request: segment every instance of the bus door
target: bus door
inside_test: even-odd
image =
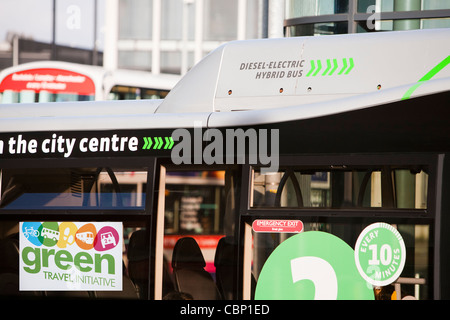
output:
[[[433,236],[434,228],[432,203],[429,198],[433,196],[434,164],[426,159],[420,162],[411,163],[412,159],[372,158],[363,163],[353,163],[352,158],[341,158],[332,165],[331,157],[299,165],[305,159],[299,159],[291,165],[280,166],[279,172],[262,174],[257,167],[249,169],[250,186],[248,195],[243,195],[248,203],[248,209],[242,215],[244,229],[243,282],[243,299],[270,299],[371,299],[387,300],[404,299],[433,299]]]
[[[159,195],[156,249],[156,265],[155,270],[156,278],[155,299],[194,299],[211,300],[234,299],[236,295],[237,244],[236,227],[237,215],[236,211],[238,174],[236,169],[232,168],[182,168],[162,167],[159,189]],[[168,286],[164,279],[168,274],[174,286]]]

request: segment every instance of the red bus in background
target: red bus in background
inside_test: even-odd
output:
[[[179,79],[178,75],[164,74],[155,75],[149,72],[133,70],[124,70],[120,69],[111,71],[98,66],[94,66],[55,61],[38,61],[15,66],[0,71],[0,104],[16,103],[79,101],[108,100],[160,99],[165,97]]]
[[[75,72],[63,69],[41,68],[35,68],[16,72],[8,74],[3,80],[0,85],[0,92],[22,93],[24,97],[29,96],[36,94],[42,98],[46,95],[73,95],[78,97],[78,100],[94,100],[96,87],[93,80],[88,76]]]

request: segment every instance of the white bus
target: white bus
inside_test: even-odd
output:
[[[52,240],[58,240],[59,236],[59,232],[57,231],[52,230],[47,228],[43,228],[41,234],[42,237],[51,239]]]
[[[56,61],[41,61],[26,63],[0,70],[0,103],[4,104],[13,103],[78,101],[107,100],[163,99],[178,81],[181,76],[169,74],[163,74],[155,75],[149,72],[123,69],[107,70],[99,66],[95,66]]]
[[[450,116],[450,29],[444,29],[229,42],[213,51],[184,76],[163,100],[90,102],[62,104],[42,104],[42,109],[32,111],[29,104],[0,106],[0,163],[1,175],[0,234],[2,248],[22,242],[13,261],[1,258],[3,279],[10,284],[1,288],[17,288],[1,294],[50,296],[66,294],[83,295],[87,298],[106,297],[148,299],[184,298],[225,300],[258,299],[416,299],[425,300],[450,299],[448,270],[450,266],[448,222],[450,213]],[[51,279],[39,283],[38,292],[20,291],[20,274],[26,270],[32,277],[64,272],[57,264],[49,271],[53,259],[68,258],[59,251],[73,248],[54,248],[55,254],[50,256],[32,237],[26,239],[20,225],[37,228],[46,221],[100,223],[110,221],[123,223],[124,246],[122,288],[118,291],[89,290],[60,292],[51,290]],[[71,252],[81,266],[80,273],[87,272],[89,254],[105,259],[110,257],[97,245],[92,252]],[[47,265],[40,264],[29,252],[45,252]],[[19,271],[5,268],[16,264],[20,262]],[[107,273],[101,280],[110,284]]]

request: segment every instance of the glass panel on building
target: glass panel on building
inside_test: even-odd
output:
[[[152,14],[153,0],[119,0],[119,39],[146,39],[151,40],[153,28],[152,25]]]
[[[348,31],[348,22],[330,22],[328,23],[301,24],[300,25],[290,26],[287,28],[287,32],[288,36],[312,36],[323,35],[342,34],[346,34]]]
[[[301,17],[311,16],[330,15],[342,13],[347,13],[349,6],[349,0],[288,0],[286,3],[286,19]]]
[[[413,11],[436,10],[450,9],[450,2],[446,0],[404,0],[400,1],[390,0],[358,0],[357,8],[358,12],[366,12],[370,6],[374,6],[376,12],[390,12]]]

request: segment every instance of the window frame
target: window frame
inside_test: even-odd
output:
[[[315,208],[269,207],[265,208],[257,207],[252,207],[250,202],[253,190],[253,171],[258,166],[247,166],[246,173],[249,187],[247,193],[243,194],[241,198],[242,204],[246,211],[241,213],[242,216],[251,216],[255,215],[266,216],[290,215],[335,217],[337,216],[359,218],[357,217],[367,218],[372,217],[379,218],[395,218],[432,219],[436,218],[436,202],[432,200],[436,198],[436,184],[437,156],[428,154],[390,155],[385,155],[376,154],[372,155],[325,155],[303,156],[280,156],[279,167],[316,166],[321,167],[334,165],[339,166],[345,165],[354,166],[397,165],[411,165],[420,164],[429,167],[428,178],[428,188],[427,205],[426,209],[417,209],[375,208],[336,208]]]
[[[130,216],[131,217],[138,215],[151,216],[154,198],[153,194],[154,190],[156,163],[156,157],[148,157],[143,158],[102,158],[80,159],[38,159],[4,160],[0,161],[0,170],[4,168],[9,169],[19,169],[23,168],[28,169],[53,168],[103,167],[110,167],[114,168],[127,167],[140,168],[147,173],[147,188],[145,194],[145,205],[140,207],[112,208],[101,208],[85,207],[69,208],[53,207],[30,209],[8,209],[6,208],[0,209],[0,221],[2,216],[15,216],[17,215],[26,216],[30,215],[34,217],[39,215],[48,216],[54,216],[61,215],[61,218],[68,216],[97,216],[101,217],[118,215],[122,218]],[[125,216],[122,212],[126,212]]]

